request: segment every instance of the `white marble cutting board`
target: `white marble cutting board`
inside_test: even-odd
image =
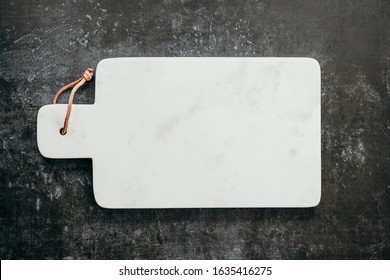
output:
[[[68,132],[64,137],[59,133],[66,111],[66,104],[46,105],[39,110],[37,134],[39,151],[47,158],[93,158],[93,187],[96,200],[99,205],[106,208],[175,208],[220,207],[312,207],[319,203],[321,192],[320,72],[320,67],[316,60],[308,58],[118,58],[102,60],[98,65],[96,72],[96,88],[95,105],[73,105]],[[76,94],[83,94],[83,88]]]

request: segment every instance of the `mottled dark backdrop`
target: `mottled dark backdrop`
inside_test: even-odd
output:
[[[334,1],[330,0],[284,1],[131,1],[21,1],[4,1],[0,0],[0,221],[0,258],[5,259],[117,259],[127,258],[188,259],[245,259],[260,258],[283,259],[390,259],[390,179],[389,175],[390,123],[390,1]],[[311,209],[187,209],[165,210],[106,210],[99,207],[92,196],[92,160],[47,160],[40,155],[36,141],[36,120],[38,109],[51,101],[54,92],[64,84],[80,76],[88,66],[95,67],[102,58],[123,56],[303,56],[318,59],[322,69],[322,199],[318,207]],[[76,95],[76,103],[94,103],[94,83],[90,83]]]

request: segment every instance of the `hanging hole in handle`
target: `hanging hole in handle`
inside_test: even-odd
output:
[[[60,128],[59,132],[62,136],[66,135],[66,131],[65,133],[63,132],[64,128]]]

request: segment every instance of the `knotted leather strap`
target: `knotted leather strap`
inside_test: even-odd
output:
[[[86,81],[90,81],[92,79],[93,75],[93,70],[92,68],[88,68],[80,79],[66,85],[57,91],[54,96],[53,99],[52,103],[56,105],[59,95],[69,88],[73,87],[73,88],[69,97],[68,106],[63,128],[60,129],[60,131],[61,135],[65,135],[67,133],[68,125],[72,107],[73,101],[74,96],[76,92]]]

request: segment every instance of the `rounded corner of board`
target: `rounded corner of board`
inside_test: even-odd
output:
[[[310,62],[311,66],[312,64],[314,69],[315,68],[318,73],[321,73],[321,67],[319,62],[315,58],[307,57],[306,59]]]
[[[321,190],[320,188],[320,193],[318,195],[313,201],[307,208],[314,208],[318,206],[320,204],[321,200]]]
[[[114,207],[108,203],[107,202],[101,195],[97,195],[95,188],[97,186],[93,186],[93,190],[95,201],[98,206],[103,209],[116,209],[116,207]]]
[[[107,58],[100,60],[97,65],[96,67],[96,71],[98,71],[99,67],[100,68],[114,59],[115,58]]]

